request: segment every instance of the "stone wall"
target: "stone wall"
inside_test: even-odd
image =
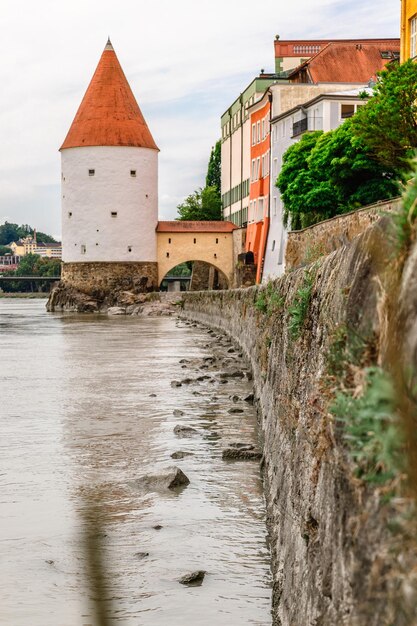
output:
[[[389,528],[401,518],[402,498],[383,503],[383,491],[355,478],[352,462],[346,451],[346,445],[329,412],[331,392],[324,382],[328,373],[328,357],[335,329],[346,323],[359,336],[372,336],[381,354],[384,331],[383,303],[385,296],[380,280],[380,263],[370,251],[383,249],[386,259],[388,238],[384,232],[390,222],[386,217],[342,249],[320,260],[316,267],[308,312],[300,337],[294,338],[290,330],[291,307],[305,280],[305,269],[299,269],[285,275],[268,285],[227,291],[184,294],[183,316],[226,331],[242,350],[252,367],[256,399],[264,443],[264,474],[273,576],[273,625],[279,626],[405,626],[417,623],[416,579],[417,563],[416,552],[403,544],[403,537],[394,534]],[[417,316],[417,292],[404,283],[402,291],[410,300],[407,310],[410,330],[415,328]],[[272,310],[260,304],[260,297],[271,293],[271,286],[278,297]],[[408,271],[403,273],[410,280],[417,275],[417,246]]]
[[[71,287],[84,293],[92,294],[98,291],[111,291],[115,289],[123,289],[142,288],[143,291],[156,289],[158,286],[158,272],[157,263],[151,262],[147,263],[143,262],[110,263],[100,262],[92,262],[88,263],[63,263],[61,281]]]
[[[47,311],[97,312],[106,310],[110,307],[128,304],[132,304],[137,296],[158,289],[158,270],[157,263],[132,262],[126,263],[121,262],[117,263],[90,262],[88,263],[63,263],[61,280],[51,292],[47,306]]]
[[[349,213],[334,217],[302,230],[289,232],[287,242],[285,258],[286,270],[302,266],[313,262],[320,257],[340,248],[350,242],[355,237],[362,233],[371,225],[380,218],[382,214],[397,210],[400,205],[400,198],[389,201],[377,203]]]

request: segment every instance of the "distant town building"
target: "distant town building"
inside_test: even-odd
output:
[[[62,243],[42,243],[38,242],[34,253],[42,257],[53,258],[61,259],[62,255]]]
[[[15,242],[11,242],[8,246],[12,251],[14,256],[24,256],[31,253],[34,253],[37,245],[36,238],[36,231],[33,236],[30,235],[26,237]]]
[[[308,83],[313,84],[331,82],[358,83],[368,83],[376,80],[377,72],[381,71],[388,62],[399,59],[400,53],[400,43],[398,39],[383,39],[379,40],[365,40],[345,42],[335,41],[328,43],[315,55],[287,74],[290,83]]]
[[[5,255],[1,255],[0,258],[0,272],[9,271],[17,269],[18,266],[22,257],[9,254]]]
[[[276,38],[274,43],[275,61],[275,73],[266,73],[262,70],[232,103],[221,117],[222,162],[221,171],[221,186],[223,217],[239,226],[247,225],[250,202],[251,154],[251,131],[250,108],[262,98],[266,90],[273,85],[284,87],[292,83],[321,84],[323,91],[337,89],[336,83],[342,83],[341,89],[354,87],[361,84],[366,84],[388,60],[382,58],[386,52],[391,58],[399,52],[399,39],[307,40],[283,40]],[[326,59],[332,62],[326,75],[321,66],[321,62],[314,63],[309,73],[309,65],[305,70],[303,79],[295,70],[326,49],[331,44],[340,44],[340,48],[333,47],[326,52]],[[359,65],[357,71],[349,65],[357,62],[352,53],[356,46],[362,46],[362,59]],[[292,99],[289,93],[285,91],[287,102],[280,103],[282,112],[303,101]],[[378,57],[378,62],[370,61],[370,51],[363,49],[369,45]],[[342,46],[350,46],[348,54]],[[325,83],[333,83],[329,89]],[[338,50],[341,56],[337,62]]]
[[[417,60],[417,0],[402,0],[401,17],[401,62],[403,62],[410,58]]]
[[[311,41],[275,41],[276,75],[262,75],[253,81],[250,99],[243,94],[222,117],[222,198],[224,219],[228,219],[239,226],[247,225],[246,250],[252,252],[257,266],[257,281],[267,275],[263,270],[271,220],[282,220],[282,209],[275,184],[282,163],[282,154],[276,146],[282,144],[283,137],[275,137],[274,151],[271,147],[271,133],[270,120],[306,103],[324,93],[365,89],[384,65],[399,56],[399,39],[361,39],[357,40]],[[285,246],[285,231],[273,233],[270,244],[276,257],[272,268],[268,265],[269,275],[279,275],[282,270]],[[305,121],[295,119],[291,124],[291,134],[297,121],[296,131],[304,132]],[[263,94],[258,91],[268,83]],[[329,129],[337,126],[335,119]],[[301,61],[298,67],[290,66]]]
[[[264,252],[263,281],[280,276],[284,271],[285,250],[287,230],[283,223],[283,216],[284,208],[279,190],[275,184],[277,178],[282,167],[283,155],[290,146],[300,140],[304,133],[318,130],[326,132],[336,128],[355,113],[358,108],[364,105],[364,101],[359,94],[365,91],[363,87],[358,89],[329,93],[323,93],[302,104],[275,116],[271,120],[271,159],[272,167],[271,194],[271,208],[268,231],[267,244]],[[371,95],[372,91],[368,87],[367,92]]]
[[[33,235],[28,236],[15,242],[11,242],[8,246],[12,251],[13,255],[22,257],[28,254],[35,254],[49,258],[61,258],[62,254],[62,244],[58,242],[50,243],[38,242],[37,239],[36,229]]]

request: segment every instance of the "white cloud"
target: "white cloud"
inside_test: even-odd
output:
[[[218,137],[220,115],[261,68],[273,70],[273,38],[278,32],[283,38],[328,37],[398,36],[400,3],[382,3],[378,0],[354,0],[348,4],[339,0],[298,0],[297,6],[264,0],[261,12],[255,12],[253,2],[238,0],[198,3],[193,0],[160,0],[154,3],[143,0],[124,0],[116,5],[113,0],[39,0],[36,4],[23,0],[2,0],[2,9],[0,123],[0,214],[7,214],[13,220],[32,223],[40,229],[59,232],[60,207],[59,180],[60,166],[58,149],[63,140],[94,70],[109,33],[129,81],[160,148],[160,213],[165,219],[174,218],[176,203],[203,183],[210,148]]]

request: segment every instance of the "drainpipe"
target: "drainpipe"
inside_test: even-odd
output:
[[[401,0],[401,28],[400,51],[401,55],[400,62],[402,63],[406,60],[407,56],[406,45],[406,4],[405,0]]]
[[[232,120],[231,107],[229,110],[229,115],[230,137],[230,165],[229,170],[230,168],[229,177],[229,221],[231,221],[231,207],[232,201],[231,203],[232,198],[231,194],[232,188],[232,148],[233,144],[232,133]]]
[[[241,108],[240,112],[241,134],[241,182],[240,186],[241,190],[240,209],[240,217],[241,217],[240,221],[242,222],[243,197],[243,111],[243,97],[241,93],[239,100]]]

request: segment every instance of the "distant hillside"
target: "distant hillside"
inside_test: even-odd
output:
[[[34,234],[34,228],[28,225],[22,225],[6,222],[2,225],[0,225],[0,245],[4,246],[20,239]],[[51,236],[37,230],[36,235],[38,243],[56,243],[56,240]]]

